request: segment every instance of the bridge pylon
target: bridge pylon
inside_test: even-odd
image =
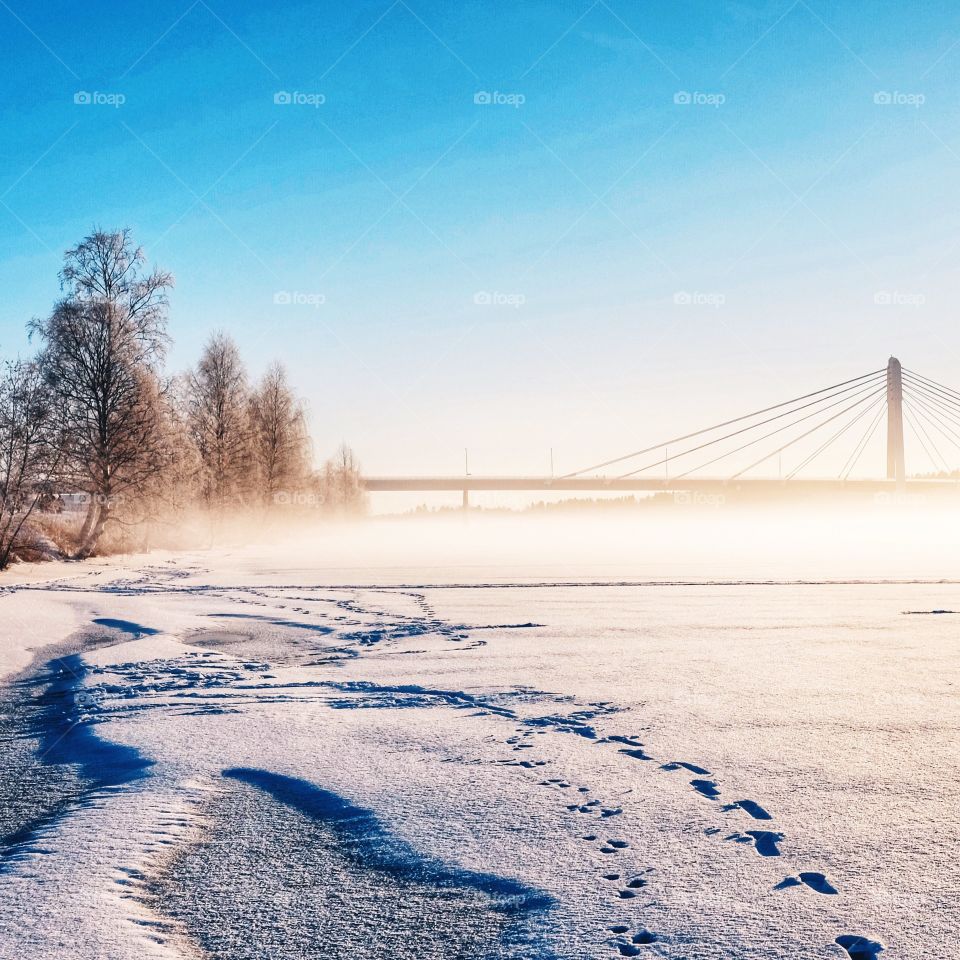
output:
[[[903,415],[903,391],[902,368],[898,358],[889,357],[887,373],[887,479],[896,481],[899,485],[905,483],[906,478],[904,448]]]

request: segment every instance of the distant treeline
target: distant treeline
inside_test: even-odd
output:
[[[211,335],[195,368],[173,377],[163,370],[168,346],[168,293],[175,282],[169,272],[148,268],[143,251],[134,245],[128,230],[108,232],[98,229],[65,254],[58,299],[47,317],[30,321],[29,332],[39,351],[33,358],[6,361],[0,371],[0,570],[14,557],[56,554],[85,559],[110,541],[131,548],[166,539],[163,532],[205,526],[208,538],[244,520],[308,510],[347,513],[363,509],[359,466],[347,446],[315,472],[303,403],[290,385],[284,366],[274,362],[259,381],[251,385],[236,344],[223,331]]]

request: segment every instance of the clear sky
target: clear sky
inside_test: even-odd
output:
[[[957,265],[960,257],[960,6],[949,2],[839,2],[835,0],[463,2],[388,0],[330,3],[203,0],[134,5],[124,1],[0,0],[0,47],[6,77],[0,107],[0,354],[27,349],[23,324],[52,305],[62,252],[96,225],[130,226],[151,259],[174,272],[171,369],[191,364],[211,328],[225,327],[237,338],[254,375],[279,356],[308,400],[319,455],[346,438],[371,472],[458,472],[468,445],[474,472],[546,472],[550,446],[562,471],[882,366],[891,352],[930,377],[960,387]]]

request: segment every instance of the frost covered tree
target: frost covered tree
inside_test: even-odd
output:
[[[333,457],[326,461],[319,479],[319,483],[325,506],[331,512],[348,515],[358,515],[366,509],[366,495],[363,487],[360,465],[353,450],[346,444],[342,443]]]
[[[301,489],[304,485],[309,469],[309,443],[303,406],[290,387],[285,369],[280,363],[274,363],[269,367],[251,396],[250,409],[253,449],[257,463],[259,491],[264,504],[269,505],[277,502],[279,498]]]
[[[188,374],[186,385],[186,416],[190,432],[200,460],[202,494],[206,504],[220,511],[248,504],[254,492],[256,467],[250,412],[250,392],[245,368],[236,345],[224,332],[217,332],[209,339],[195,369]]]
[[[50,484],[61,460],[61,449],[53,409],[53,397],[36,364],[19,362],[7,363],[0,375],[0,570],[6,568],[20,543],[32,514],[50,490]]]
[[[132,243],[129,230],[109,232],[97,229],[66,254],[60,277],[63,296],[47,319],[32,321],[30,330],[41,338],[42,350],[38,361],[54,397],[65,439],[64,462],[77,486],[89,494],[89,507],[80,535],[76,558],[92,555],[108,522],[117,518],[117,506],[127,498],[136,498],[145,485],[162,471],[165,463],[159,373],[167,345],[168,290],[174,285],[172,275],[158,269],[148,270],[143,251]]]
[[[135,496],[127,496],[117,504],[114,516],[115,525],[122,530],[125,544],[135,544],[137,549],[147,550],[157,529],[175,527],[182,515],[196,500],[198,493],[199,462],[185,423],[176,405],[172,381],[156,381],[152,385],[151,409],[155,411],[154,454],[157,470],[143,476]]]

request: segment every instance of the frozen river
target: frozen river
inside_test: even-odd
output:
[[[490,958],[753,958],[925,960],[955,955],[960,927],[957,615],[960,586],[938,582],[665,582],[606,569],[568,578],[526,567],[403,567],[347,573],[242,552],[70,569],[55,581],[13,585],[0,601],[10,674],[3,689],[0,776],[0,957]]]

